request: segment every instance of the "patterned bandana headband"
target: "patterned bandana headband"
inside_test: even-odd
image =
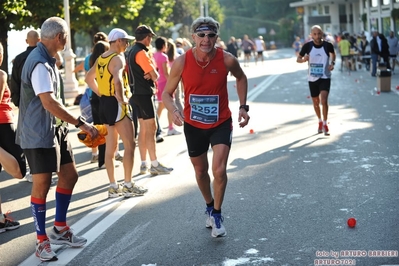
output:
[[[203,25],[199,26],[197,29],[196,27],[195,33],[203,31],[211,31],[215,33],[217,33],[217,28],[213,26],[209,25]]]

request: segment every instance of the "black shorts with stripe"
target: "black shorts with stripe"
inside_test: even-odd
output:
[[[111,126],[115,125],[115,123],[121,121],[126,115],[129,119],[133,119],[131,117],[131,112],[132,108],[131,108],[130,104],[124,104],[117,101],[116,97],[112,96],[104,96],[104,95],[100,97],[99,102],[100,119],[103,123],[108,125]]]
[[[64,127],[56,127],[55,133],[56,137],[55,147],[51,148],[45,148],[25,149],[23,150],[29,163],[30,168],[30,172],[33,174],[45,173],[60,172],[60,166],[69,163],[74,162],[74,157],[71,144],[68,133],[69,132],[68,128]]]

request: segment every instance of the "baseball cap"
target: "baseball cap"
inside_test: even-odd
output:
[[[141,25],[137,27],[135,31],[135,34],[152,34],[153,36],[157,36],[156,35],[152,29],[151,28],[151,27],[145,25]]]
[[[111,31],[108,35],[108,40],[109,42],[116,41],[118,39],[124,39],[133,40],[136,38],[134,37],[129,35],[123,30],[119,28],[115,28],[111,30]]]

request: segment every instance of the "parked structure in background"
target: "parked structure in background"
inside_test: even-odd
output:
[[[370,32],[376,30],[388,37],[390,30],[396,31],[399,30],[399,20],[395,21],[391,15],[393,9],[399,9],[399,2],[396,0],[385,0],[381,1],[375,0],[315,0],[304,0],[302,1],[290,3],[290,7],[296,8],[298,15],[302,15],[303,19],[302,36],[308,36],[310,27],[316,24],[321,26],[324,32],[328,32],[335,34],[342,32],[358,33],[364,31]]]

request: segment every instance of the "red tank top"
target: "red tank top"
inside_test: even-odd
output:
[[[231,112],[228,105],[229,104],[227,86],[227,78],[228,72],[224,63],[224,54],[222,49],[218,48],[215,56],[204,69],[197,64],[191,48],[185,55],[185,62],[184,69],[182,73],[182,81],[184,89],[184,110],[185,122],[195,127],[203,129],[207,129],[215,127],[219,125],[231,117]]]
[[[10,102],[11,102],[10,95],[10,91],[8,87],[7,85],[4,91],[3,96],[0,102],[0,124],[3,124],[14,123],[13,119],[13,115],[12,108]]]

